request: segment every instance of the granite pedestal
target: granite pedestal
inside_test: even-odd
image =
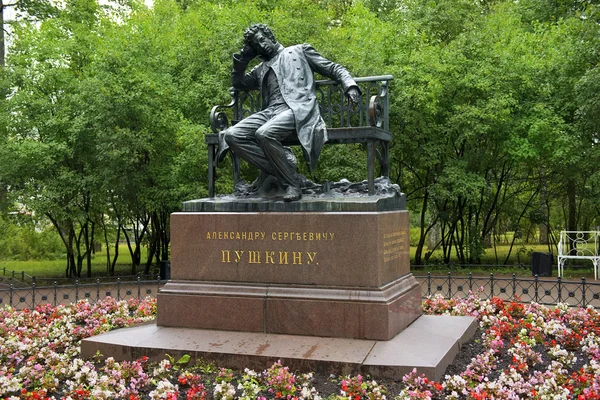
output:
[[[292,203],[264,202],[267,206],[290,207],[293,212],[273,211],[206,211],[207,207],[215,208],[214,200],[196,201],[183,205],[188,211],[171,215],[171,279],[158,295],[158,325],[162,326],[382,340],[390,340],[421,315],[421,293],[418,283],[409,270],[409,230],[408,211],[403,209],[401,195],[359,197],[354,200],[310,199]],[[229,209],[233,205],[253,209],[257,201],[224,202]],[[330,209],[348,211],[322,211],[324,201]],[[305,211],[312,208],[320,211]]]
[[[176,357],[190,354],[192,360],[201,358],[229,368],[263,370],[279,359],[293,370],[326,372],[337,374],[361,374],[399,379],[415,367],[431,379],[439,380],[464,343],[471,338],[476,328],[476,319],[471,317],[443,317],[421,316],[421,294],[419,284],[409,271],[409,229],[404,197],[396,194],[382,196],[325,198],[305,197],[299,202],[288,203],[220,198],[198,200],[184,203],[184,212],[173,214],[171,220],[172,278],[158,294],[158,317],[154,323],[119,330],[83,340],[81,347],[83,358],[93,357],[97,352],[119,360],[132,360],[147,356],[153,361],[160,361],[168,354]]]

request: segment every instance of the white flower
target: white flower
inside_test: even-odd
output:
[[[11,377],[0,375],[0,395],[7,395],[7,394],[19,391],[21,389],[21,385],[16,377]]]
[[[149,393],[149,397],[154,400],[166,399],[168,394],[178,392],[178,385],[174,385],[169,381],[165,379],[159,381],[155,390],[154,390]]]
[[[224,381],[220,381],[222,382],[216,384],[213,393],[215,399],[233,399],[236,393],[235,388],[232,384]]]
[[[154,368],[153,375],[154,376],[156,377],[161,376],[167,373],[171,370],[172,367],[170,361],[166,359],[163,359],[159,364],[157,368]]]
[[[115,399],[117,394],[107,389],[103,388],[99,386],[95,386],[91,391],[91,394],[92,398],[100,400],[109,399]]]

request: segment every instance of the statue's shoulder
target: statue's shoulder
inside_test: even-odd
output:
[[[301,43],[303,44],[298,44],[290,46],[284,48],[283,52],[284,52],[286,58],[289,57],[295,58],[296,56],[303,57],[313,57],[316,52],[312,45],[305,43]]]
[[[296,53],[300,53],[304,52],[306,48],[312,48],[312,46],[308,44],[304,43],[305,44],[299,44],[286,47],[285,47],[284,51]]]

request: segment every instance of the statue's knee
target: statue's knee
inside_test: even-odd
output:
[[[261,145],[266,142],[269,138],[267,131],[261,128],[259,128],[256,132],[255,136],[257,141],[259,145]]]
[[[229,129],[224,132],[224,139],[225,141],[230,147],[235,146],[236,142],[236,137],[234,133]]]

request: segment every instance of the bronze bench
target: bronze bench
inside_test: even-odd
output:
[[[321,80],[316,82],[320,109],[321,114],[327,126],[328,138],[327,144],[364,143],[367,149],[367,171],[368,191],[371,196],[375,193],[374,182],[374,162],[377,157],[383,176],[389,176],[389,145],[392,135],[389,130],[389,81],[394,80],[391,75],[354,78],[362,92],[360,103],[353,106],[349,104],[337,82],[330,80]],[[231,88],[232,101],[227,105],[214,106],[210,115],[211,133],[205,135],[205,141],[208,146],[208,165],[209,197],[215,197],[215,173],[218,150],[218,133],[229,127],[229,117],[233,124],[261,109],[260,104],[260,95],[256,92],[241,92]],[[233,165],[234,182],[239,181],[240,159],[231,152]],[[301,144],[292,134],[290,139],[282,142],[286,146]]]

